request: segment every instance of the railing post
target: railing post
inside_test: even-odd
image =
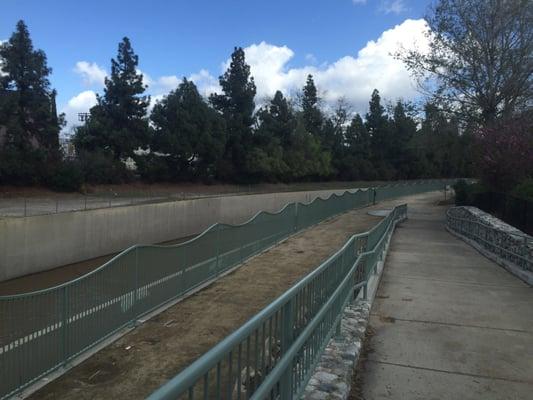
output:
[[[293,298],[283,306],[282,313],[283,320],[281,336],[281,357],[288,351],[293,341],[294,317],[294,298]],[[280,380],[280,398],[283,400],[288,400],[292,399],[292,361],[284,373]]]
[[[133,285],[132,306],[131,304],[132,310],[132,318],[131,323],[133,327],[137,326],[137,318],[138,314],[137,312],[138,294],[139,290],[138,267],[138,255],[139,247],[135,247],[135,263],[134,280]]]
[[[341,317],[338,322],[336,326],[335,335],[336,338],[340,338],[341,336],[341,325],[342,317]],[[341,312],[342,314],[342,311]]]
[[[63,360],[62,361],[63,367],[66,367],[67,363],[68,355],[68,348],[67,344],[68,342],[68,338],[67,334],[68,334],[67,328],[68,320],[68,312],[67,308],[68,304],[68,295],[67,291],[69,286],[64,286],[62,290],[62,356]]]
[[[527,269],[527,260],[529,260],[529,251],[527,247],[527,236],[524,236],[524,256],[523,254],[524,260],[524,268]]]
[[[376,188],[371,189],[373,190],[373,205],[377,204],[376,203],[376,194],[377,196]]]
[[[216,275],[219,275],[220,273],[220,264],[219,260],[220,252],[220,231],[221,225],[217,224],[216,227],[216,271]]]
[[[298,202],[295,202],[295,208],[294,225],[294,232],[298,231],[297,230],[298,222]]]

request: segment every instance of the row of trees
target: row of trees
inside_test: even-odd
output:
[[[48,79],[50,72],[44,52],[34,49],[26,25],[21,20],[9,41],[0,46],[0,183],[46,183],[59,187],[72,180],[76,187],[81,182],[121,182],[132,178],[132,173],[125,168],[124,160],[131,157],[138,165],[137,174],[148,181],[225,181],[244,182],[343,179],[400,179],[426,177],[479,176],[499,190],[507,190],[518,182],[531,178],[533,64],[533,5],[526,0],[438,0],[427,19],[430,28],[428,52],[401,52],[397,55],[418,77],[421,88],[427,90],[427,101],[421,110],[401,99],[385,107],[377,89],[373,92],[366,115],[353,114],[341,100],[333,111],[324,108],[312,76],[308,77],[298,98],[287,98],[279,91],[265,104],[255,104],[256,87],[242,48],[235,48],[227,71],[219,78],[221,92],[205,98],[200,95],[194,83],[185,79],[150,111],[150,100],[138,69],[138,59],[127,37],[121,42],[104,89],[85,124],[77,129],[74,138],[78,156],[75,161],[61,161],[57,143],[63,120],[55,111],[55,91],[51,89]]]
[[[0,116],[0,183],[43,183],[58,187],[77,188],[82,182],[101,183],[122,182],[134,178],[123,162],[130,157],[136,161],[138,176],[149,181],[182,181],[285,182],[309,180],[401,179],[463,175],[468,173],[468,164],[459,155],[467,136],[460,135],[458,125],[429,104],[420,125],[413,105],[400,101],[386,110],[376,89],[372,95],[366,116],[352,115],[344,102],[340,101],[333,112],[324,112],[312,75],[308,77],[298,99],[288,99],[279,91],[261,108],[255,103],[256,87],[242,48],[235,48],[228,69],[220,78],[221,93],[205,98],[200,95],[194,83],[185,79],[149,112],[150,100],[138,69],[139,60],[127,37],[119,44],[117,57],[111,61],[111,74],[105,81],[104,91],[90,111],[90,118],[76,130],[73,140],[77,151],[77,160],[71,161],[61,160],[57,137],[63,125],[63,116],[58,117],[55,107],[55,91],[51,89],[48,77],[51,72],[43,51],[34,49],[26,24],[20,20],[10,40],[0,48],[2,64]]]
[[[469,166],[462,156],[466,137],[459,134],[459,126],[428,104],[425,117],[419,129],[414,106],[400,100],[387,112],[377,90],[373,92],[366,116],[352,115],[342,100],[330,115],[323,110],[313,78],[309,75],[297,102],[289,100],[279,91],[265,104],[258,108],[255,102],[256,87],[242,48],[235,48],[228,69],[219,79],[222,92],[205,99],[200,95],[194,83],[184,78],[177,88],[156,104],[148,116],[149,101],[138,70],[138,58],[133,51],[129,40],[125,37],[119,46],[117,59],[112,60],[111,75],[105,82],[104,94],[98,97],[98,103],[91,111],[91,117],[75,134],[75,144],[82,160],[99,155],[99,159],[106,158],[118,165],[126,156],[136,160],[140,176],[151,181],[168,181],[215,180],[241,182],[265,182],[337,179],[345,180],[368,179],[403,179],[465,175]]]

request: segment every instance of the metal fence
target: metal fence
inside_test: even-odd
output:
[[[183,193],[168,194],[151,192],[140,192],[127,195],[122,195],[118,193],[113,193],[98,195],[69,195],[50,197],[6,197],[0,198],[0,217],[27,217],[77,211],[84,211],[94,209],[98,209],[149,203],[169,201],[175,201],[198,198],[219,196],[224,194],[211,195],[207,194]],[[238,194],[247,193],[243,191],[242,193],[236,192],[231,192],[228,194]]]
[[[45,196],[23,197],[4,195],[0,197],[0,217],[27,217],[77,211],[82,211],[132,205],[196,199],[201,198],[237,195],[261,194],[274,192],[309,191],[317,190],[317,183],[300,183],[273,188],[259,184],[253,185],[228,185],[228,187],[217,187],[216,193],[203,192],[194,190],[170,193],[159,190],[134,190],[124,193],[111,191],[98,194],[66,194],[54,196]],[[342,184],[335,182],[323,182],[319,185],[321,190],[345,190],[348,183]],[[350,188],[366,189],[370,187],[377,187],[388,184],[381,182],[354,182]],[[402,185],[410,181],[403,181]]]
[[[150,396],[148,400],[166,400],[182,398],[251,399],[277,398],[286,399],[299,398],[312,374],[324,348],[334,333],[340,329],[340,322],[345,305],[356,297],[361,287],[366,291],[367,278],[376,266],[396,223],[406,218],[407,205],[397,207],[371,231],[353,236],[334,254],[313,271],[242,326]]]
[[[529,236],[516,234],[503,231],[471,218],[465,218],[454,214],[457,209],[462,207],[458,207],[449,209],[446,214],[446,222],[448,228],[474,241],[486,250],[502,259],[527,271],[533,272],[533,239]]]
[[[132,325],[142,316],[178,298],[185,296],[199,286],[211,280],[252,256],[296,232],[334,215],[381,200],[402,195],[442,189],[448,181],[423,181],[382,187],[331,196],[328,200],[317,199],[308,204],[290,203],[277,213],[261,212],[242,225],[215,224],[190,241],[172,246],[132,246],[97,269],[80,278],[55,287],[26,294],[0,297],[0,398],[6,398],[51,372],[65,365],[76,357],[128,325]],[[332,267],[298,297],[297,302],[303,302],[309,295],[312,299],[312,313],[318,312],[319,307],[340,286],[347,271],[353,269],[353,254],[331,262],[337,266]],[[306,328],[304,322],[311,314],[307,304],[304,308],[294,309],[300,324],[297,330]],[[381,224],[364,238],[371,243],[370,249],[383,235],[379,229],[386,230]],[[268,321],[269,329],[275,328],[287,316],[280,311]],[[347,247],[358,247],[362,239],[355,240]],[[318,336],[326,337],[325,331]],[[364,255],[372,258],[374,253]],[[234,364],[228,363],[230,371]],[[267,332],[263,329],[261,335]]]

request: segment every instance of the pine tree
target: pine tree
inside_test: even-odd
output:
[[[287,100],[280,91],[277,91],[267,107],[262,108],[258,113],[259,128],[257,133],[261,135],[268,135],[276,138],[283,147],[286,147],[290,141],[290,138],[296,126],[296,119],[293,111]]]
[[[59,161],[59,146],[58,142],[59,132],[63,124],[63,116],[57,116],[55,102],[56,91],[50,88],[48,77],[51,73],[45,53],[41,50],[35,50],[26,24],[22,20],[17,23],[15,31],[7,42],[0,45],[0,54],[2,74],[0,74],[0,130],[4,131],[5,136],[0,144],[3,148],[0,158],[0,181],[21,183],[26,182],[30,183],[40,181],[45,178],[46,163],[50,165]]]
[[[207,104],[198,92],[194,83],[184,78],[179,87],[155,105],[150,117],[154,127],[154,136],[150,149],[165,156],[155,155],[160,161],[164,161],[168,169],[167,176],[171,179],[185,180],[210,179],[214,178],[217,165],[223,154],[225,142],[225,128],[223,118],[211,108]]]
[[[381,104],[381,98],[377,89],[375,89],[372,94],[369,104],[369,110],[365,117],[366,122],[365,126],[371,138],[371,158],[378,175],[382,179],[392,179],[394,174],[388,158],[390,154],[392,147],[389,121],[384,108]]]
[[[413,140],[414,148],[424,171],[426,176],[437,177],[442,177],[465,176],[470,172],[469,170],[472,159],[470,136],[467,129],[461,136],[459,129],[459,122],[454,118],[448,118],[446,114],[439,109],[433,102],[427,102],[424,107],[425,115],[420,130]]]
[[[393,110],[393,117],[391,122],[392,136],[391,134],[392,145],[388,148],[392,151],[389,155],[389,160],[396,172],[398,178],[403,179],[408,179],[416,177],[417,173],[415,166],[416,166],[415,154],[412,148],[412,141],[417,129],[416,123],[411,115],[414,111],[414,107],[407,103],[398,100]]]
[[[286,179],[288,168],[285,158],[292,139],[297,122],[291,107],[280,91],[277,91],[274,96],[267,105],[260,109],[257,113],[258,128],[254,134],[253,148],[249,153],[247,159],[247,169],[253,176],[253,181],[277,181]]]
[[[307,80],[302,92],[301,106],[303,111],[302,116],[306,131],[310,133],[316,137],[321,138],[323,117],[318,105],[319,99],[317,93],[317,89],[314,83],[313,76],[308,74]]]
[[[370,159],[370,137],[366,129],[362,119],[359,114],[356,114],[351,121],[349,126],[345,129],[345,147],[343,156],[338,167],[339,175],[339,179],[344,180],[348,180],[375,179],[375,174],[374,169]]]
[[[222,178],[238,181],[248,180],[248,173],[246,169],[247,150],[251,148],[252,142],[252,125],[254,121],[254,116],[256,87],[253,78],[250,73],[250,67],[246,63],[244,50],[237,46],[231,56],[231,60],[228,70],[218,79],[224,94],[214,94],[210,96],[210,101],[214,108],[222,114],[226,122],[227,132],[227,141],[225,153],[225,161],[220,173]]]
[[[90,117],[86,124],[78,130],[76,140],[77,147],[88,151],[101,150],[111,154],[118,161],[134,155],[134,150],[141,146],[145,146],[148,139],[148,125],[147,110],[150,100],[149,96],[143,95],[146,88],[143,82],[143,75],[138,72],[138,57],[135,53],[128,38],[124,37],[118,48],[117,58],[111,60],[111,76],[105,79],[104,95],[97,98],[97,105],[92,108]]]

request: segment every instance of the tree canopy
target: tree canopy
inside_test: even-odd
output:
[[[34,49],[27,26],[23,21],[19,21],[14,32],[8,41],[0,45],[1,72],[0,81],[0,182],[33,183],[46,178],[46,165],[52,166],[59,160],[58,144],[59,132],[63,124],[63,116],[57,116],[55,101],[56,93],[50,86],[49,77],[52,69],[48,67],[45,52]]]
[[[426,18],[429,29],[427,35],[430,43],[429,52],[425,53],[417,49],[397,54],[417,76],[422,86],[437,105],[446,111],[452,112],[466,122],[472,121],[484,125],[502,117],[507,118],[517,112],[531,107],[531,100],[533,93],[533,23],[533,3],[528,0],[439,0]]]
[[[347,102],[341,98],[333,108],[324,105],[312,75],[308,75],[296,97],[288,98],[279,90],[269,99],[256,103],[256,86],[242,47],[235,47],[226,71],[219,77],[220,91],[204,99],[193,82],[185,78],[171,91],[151,107],[139,68],[139,59],[127,37],[119,43],[116,57],[111,60],[111,73],[105,80],[105,86],[85,123],[78,128],[73,139],[77,154],[74,160],[56,158],[55,166],[50,164],[53,154],[59,155],[57,138],[62,122],[55,109],[55,91],[51,89],[48,79],[50,72],[44,52],[33,49],[27,26],[20,22],[10,40],[0,47],[0,58],[2,67],[0,109],[0,183],[21,181],[21,175],[36,183],[50,182],[55,187],[77,188],[82,183],[118,183],[138,178],[150,181],[216,181],[242,183],[332,180],[403,179],[426,177],[449,177],[471,174],[473,133],[442,109],[436,101],[427,102],[424,116],[411,103],[395,98],[390,106],[382,98],[377,88],[372,92],[366,114],[353,113]],[[136,170],[127,169],[126,162],[135,160]],[[51,180],[38,174],[46,170]]]
[[[148,121],[147,112],[150,98],[144,94],[146,88],[143,82],[143,75],[137,71],[139,60],[132,47],[129,39],[125,36],[119,44],[117,58],[111,60],[111,75],[105,79],[104,96],[97,96],[97,104],[90,111],[90,118],[85,125],[79,128],[79,132],[76,136],[76,145],[78,149],[92,151],[98,150],[110,153],[117,160],[122,160],[127,157],[134,156],[134,150],[147,144],[148,136]]]

